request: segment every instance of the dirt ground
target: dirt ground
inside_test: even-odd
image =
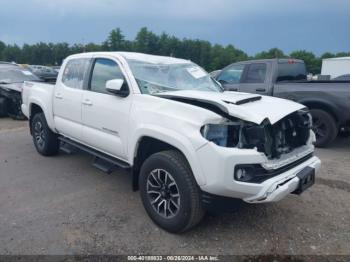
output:
[[[131,190],[131,178],[127,172],[121,171],[108,175],[97,170],[90,165],[91,157],[82,153],[70,155],[62,153],[55,157],[45,158],[36,153],[29,132],[27,122],[0,119],[0,254],[124,254],[128,255],[143,254],[222,254],[244,255],[273,254],[336,254],[350,255],[350,138],[339,138],[329,149],[319,149],[315,152],[321,159],[323,164],[315,185],[300,196],[292,195],[277,203],[245,206],[235,213],[205,217],[201,224],[191,231],[180,235],[169,234],[152,223],[143,208],[138,193]]]

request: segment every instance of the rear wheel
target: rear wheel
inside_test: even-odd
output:
[[[139,180],[139,186],[143,204],[148,214],[154,222],[167,231],[175,233],[185,231],[196,225],[202,218],[204,214],[200,198],[200,192],[187,161],[181,153],[174,150],[170,150],[153,154],[145,161],[141,168]]]
[[[312,129],[315,133],[316,137],[316,141],[315,146],[320,147],[325,147],[329,145],[336,137],[338,133],[338,128],[335,119],[327,112],[323,110],[319,109],[311,109],[310,112],[312,116],[313,121],[313,125]]]
[[[43,113],[37,113],[39,114],[35,114],[31,122],[31,128],[33,137],[33,141],[37,151],[42,155],[47,156],[49,156],[57,154],[59,149],[59,141],[57,135],[51,131],[47,124],[45,116]]]

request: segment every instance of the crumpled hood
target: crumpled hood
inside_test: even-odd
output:
[[[197,101],[204,105],[206,104],[215,106],[225,113],[243,120],[252,122],[260,125],[266,118],[273,124],[286,116],[298,110],[305,108],[305,106],[295,102],[283,99],[273,97],[237,92],[226,91],[221,93],[217,92],[198,91],[188,90],[176,91],[159,93],[157,96],[176,100],[181,99],[181,102],[192,101]]]

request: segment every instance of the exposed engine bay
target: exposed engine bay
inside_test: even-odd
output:
[[[301,146],[306,145],[310,135],[310,131],[312,124],[311,115],[305,110],[299,110],[289,115],[272,125],[270,123],[267,119],[260,125],[240,120],[234,121],[230,121],[224,124],[216,125],[213,124],[204,126],[201,131],[203,136],[210,141],[220,146],[229,147],[234,147],[248,149],[256,148],[258,152],[262,152],[270,159],[278,159],[281,155],[286,154]]]

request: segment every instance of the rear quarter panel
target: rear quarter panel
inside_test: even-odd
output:
[[[50,129],[54,131],[55,127],[53,119],[53,112],[52,101],[54,89],[55,85],[44,83],[25,82],[23,86],[22,99],[22,110],[27,117],[30,118],[31,114],[32,107],[34,104],[40,107],[43,111],[47,122]]]

